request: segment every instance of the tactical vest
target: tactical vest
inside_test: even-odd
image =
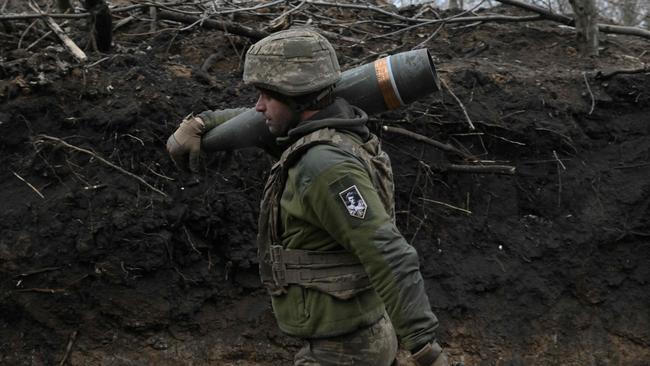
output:
[[[369,175],[387,212],[394,222],[394,184],[389,156],[381,150],[379,139],[373,134],[366,143],[359,143],[350,136],[332,129],[324,128],[301,137],[284,151],[278,162],[273,165],[265,187],[260,209],[258,241],[258,258],[262,283],[273,296],[285,293],[287,285],[297,285],[318,290],[342,299],[347,299],[371,287],[369,279],[357,257],[346,251],[310,251],[283,248],[281,240],[280,200],[285,187],[288,171],[308,149],[318,144],[329,144],[349,153],[362,163]]]

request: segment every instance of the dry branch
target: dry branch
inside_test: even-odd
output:
[[[639,68],[629,69],[624,69],[610,70],[606,72],[604,71],[599,71],[595,74],[597,79],[607,79],[619,74],[629,74],[646,73],[650,73],[650,66],[644,63],[644,66]]]
[[[409,137],[417,141],[424,142],[435,147],[444,151],[459,155],[465,158],[471,159],[472,157],[453,146],[448,144],[443,143],[422,135],[399,127],[383,126],[382,129],[387,132],[398,134]]]
[[[28,186],[37,194],[43,199],[45,199],[44,195],[30,183],[27,181],[25,179],[15,172],[12,171],[13,174],[20,180]]]
[[[517,7],[537,13],[543,16],[549,20],[555,21],[570,26],[575,26],[575,19],[563,15],[557,14],[535,5],[525,3],[515,0],[497,0],[499,2]],[[621,26],[599,23],[598,26],[599,31],[606,33],[637,36],[650,39],[650,31],[635,27]]]
[[[65,47],[79,62],[83,62],[87,61],[87,57],[85,53],[74,43],[54,20],[50,17],[45,17],[44,20],[50,28],[56,35],[61,41]]]
[[[489,173],[510,175],[514,175],[516,172],[516,168],[512,166],[504,165],[466,165],[452,164],[447,167],[447,170],[452,171],[468,173],[473,173],[482,174]]]
[[[459,155],[467,159],[476,160],[470,155],[465,153],[451,145],[440,142],[425,136],[402,128],[387,126],[383,126],[382,129],[387,132],[399,134],[433,146],[441,150]],[[515,174],[516,168],[512,166],[502,165],[469,165],[451,164],[444,167],[445,170],[451,171],[471,173],[483,173],[506,174],[510,175]]]
[[[226,21],[221,21],[210,19],[204,19],[194,16],[182,14],[166,10],[163,10],[158,13],[158,20],[169,20],[187,24],[200,24],[202,27],[210,29],[218,30],[249,38],[256,41],[266,37],[269,33],[235,23]]]
[[[66,350],[62,359],[59,364],[59,366],[63,366],[66,362],[72,349],[72,347],[76,339],[78,333],[77,329],[70,334],[66,348]]]
[[[45,140],[53,141],[62,145],[66,147],[89,155],[96,158],[103,163],[121,172],[126,175],[131,177],[135,179],[153,191],[167,198],[167,194],[154,187],[148,183],[142,178],[114,164],[95,153],[89,150],[72,145],[63,140],[62,139],[46,135],[38,135],[37,138]]]
[[[570,17],[555,13],[543,8],[536,5],[524,3],[516,0],[496,0],[501,3],[514,6],[520,8],[539,14],[545,17],[546,19],[551,20],[567,25],[574,26],[574,20]]]
[[[87,59],[86,54],[74,43],[54,20],[54,19],[48,16],[44,16],[43,20],[48,26],[56,35],[60,39],[64,46],[78,61],[84,63]],[[35,2],[30,1],[29,5],[36,13],[44,14]]]
[[[475,127],[464,105],[460,99],[455,95],[451,89],[444,80],[441,79],[441,84],[456,101],[458,103],[462,110],[470,129],[471,130],[475,130]]]

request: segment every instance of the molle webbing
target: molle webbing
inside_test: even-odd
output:
[[[296,284],[306,287],[312,287],[328,293],[351,291],[369,287],[370,283],[363,267],[355,256],[344,251],[329,252],[285,249],[279,245],[271,246],[271,262],[274,282],[281,287],[292,284]]]

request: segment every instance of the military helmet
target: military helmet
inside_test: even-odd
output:
[[[341,79],[341,73],[335,51],[327,39],[312,28],[303,27],[289,29],[275,33],[259,41],[248,49],[245,61],[243,79],[246,84],[250,84],[288,96],[298,96],[313,93],[331,87]]]

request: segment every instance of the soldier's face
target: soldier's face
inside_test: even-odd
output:
[[[292,119],[292,113],[289,107],[282,102],[272,97],[263,91],[260,91],[260,95],[255,107],[256,111],[264,114],[266,121],[266,125],[272,134],[276,136],[282,136],[286,135],[288,129]]]

